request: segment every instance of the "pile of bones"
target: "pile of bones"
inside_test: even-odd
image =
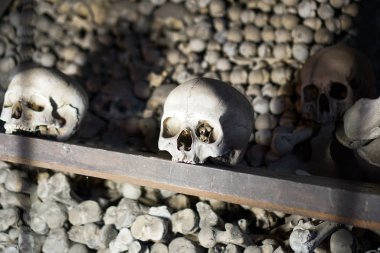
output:
[[[6,133],[30,132],[62,140],[99,146],[151,152],[167,150],[174,161],[196,163],[212,160],[233,165],[237,163],[300,174],[327,174],[317,169],[333,166],[331,157],[308,152],[309,148],[317,150],[329,147],[336,126],[348,121],[337,138],[348,148],[355,149],[378,137],[379,120],[371,118],[364,127],[357,124],[359,115],[371,115],[378,102],[375,98],[374,79],[368,59],[360,52],[348,47],[359,33],[353,25],[360,7],[360,1],[338,0],[227,1],[217,0],[77,0],[36,0],[33,61],[39,66],[24,70],[16,68],[22,60],[19,48],[19,31],[25,25],[21,16],[21,1],[15,1],[0,20],[0,101],[3,105],[1,119]],[[380,252],[379,231],[372,231],[335,223],[201,198],[155,189],[48,171],[0,163],[0,248],[2,252],[58,252],[149,252],[153,253],[202,252],[333,252]],[[212,106],[199,105],[205,98]],[[317,166],[313,161],[323,162]]]

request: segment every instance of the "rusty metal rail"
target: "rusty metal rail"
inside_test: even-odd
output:
[[[242,167],[238,168],[191,165],[178,163],[152,156],[124,153],[38,139],[0,134],[0,160],[89,176],[127,182],[134,184],[169,190],[187,194],[212,198],[234,203],[248,205],[326,220],[353,225],[366,228],[380,229],[380,185],[345,181],[328,178],[309,176],[288,176],[272,173],[262,169]]]

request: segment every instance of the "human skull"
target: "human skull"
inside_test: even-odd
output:
[[[241,158],[249,141],[253,126],[254,114],[252,106],[246,98],[231,86],[221,81],[207,78],[196,78],[183,83],[171,91],[165,102],[158,145],[160,150],[166,150],[172,155],[172,161],[188,163],[203,163],[207,158],[211,157],[220,162],[232,165],[235,165]]]
[[[368,59],[364,55],[353,49],[339,45],[323,49],[308,59],[301,70],[300,75],[301,114],[305,119],[309,119],[321,123],[333,122],[340,119],[346,110],[358,99],[362,97],[371,97],[375,96],[374,75]]]
[[[19,131],[32,133],[55,138],[58,140],[66,140],[76,131],[87,109],[88,103],[88,99],[86,93],[78,86],[61,73],[55,70],[41,67],[33,67],[17,72],[12,78],[4,97],[4,101],[0,119],[5,122],[4,128],[8,134],[14,133]]]

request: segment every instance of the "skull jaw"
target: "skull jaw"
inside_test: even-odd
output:
[[[63,137],[60,136],[60,129],[54,126],[44,125],[30,125],[9,123],[5,123],[4,126],[6,135],[7,134],[23,133],[25,134],[35,136],[42,136],[52,138],[59,140]]]

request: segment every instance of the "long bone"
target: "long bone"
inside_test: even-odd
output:
[[[297,253],[312,253],[326,238],[340,227],[340,225],[336,223],[326,221],[314,227],[314,226],[309,223],[299,223],[294,229],[290,236],[289,241],[290,247]]]
[[[238,226],[226,222],[225,227],[226,231],[219,230],[215,228],[211,227],[207,227],[201,228],[200,233],[199,231],[198,238],[200,243],[203,247],[208,248],[214,247],[217,243],[226,244],[224,245],[231,244],[237,245],[239,246],[246,247],[252,244],[252,239],[242,231]]]

